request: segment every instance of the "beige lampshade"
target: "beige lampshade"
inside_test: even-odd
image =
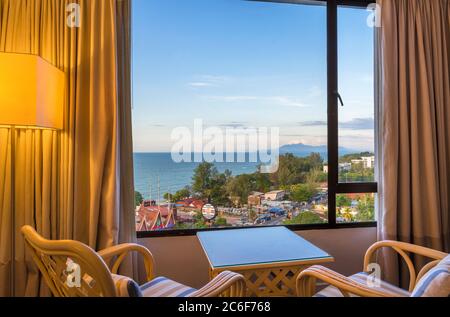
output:
[[[37,128],[58,129],[62,129],[62,118],[64,101],[65,77],[63,72],[43,59],[38,56],[25,54],[4,53],[0,53],[0,125],[32,127]]]

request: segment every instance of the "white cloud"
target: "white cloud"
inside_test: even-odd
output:
[[[305,144],[315,146],[321,146],[325,144],[327,144],[327,137],[325,136],[300,136],[302,137],[290,138],[286,138],[284,143],[289,145],[298,144]]]
[[[198,88],[201,87],[209,87],[214,86],[214,84],[206,82],[192,82],[188,84],[189,86]]]
[[[297,99],[291,97],[285,96],[257,96],[241,95],[239,96],[205,96],[206,99],[216,101],[231,102],[235,102],[252,101],[269,104],[281,106],[295,107],[304,108],[310,106],[306,104]]]
[[[227,82],[231,81],[231,78],[226,76],[203,75],[202,75],[197,75],[199,76],[194,76],[195,80],[187,84],[191,87],[197,88],[212,87],[217,87],[222,85],[226,83]]]

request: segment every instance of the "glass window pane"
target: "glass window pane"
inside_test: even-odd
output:
[[[327,119],[326,6],[263,2],[219,0],[133,0],[133,130],[135,159],[136,217],[136,229],[145,231],[233,226],[278,225],[293,223],[322,223],[327,221],[327,180],[325,163],[327,159]],[[261,169],[277,161],[279,151],[279,165],[269,172]],[[179,162],[180,155],[187,148],[192,151]],[[201,207],[209,202],[217,209]],[[228,147],[234,141],[236,146]]]
[[[374,29],[368,23],[370,12],[365,9],[359,9],[343,7],[339,7],[338,12],[339,82],[339,91],[345,105],[339,108],[339,181],[343,183],[352,182],[375,182],[375,134],[374,71]]]

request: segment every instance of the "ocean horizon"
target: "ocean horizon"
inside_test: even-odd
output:
[[[196,162],[184,162],[178,163],[173,161],[170,152],[134,152],[134,178],[135,190],[139,192],[143,195],[144,199],[163,200],[163,195],[168,192],[172,193],[191,185],[194,171],[200,163]],[[220,173],[224,173],[227,169],[231,171],[233,176],[244,174],[250,174],[256,172],[260,162],[215,162],[214,165]]]

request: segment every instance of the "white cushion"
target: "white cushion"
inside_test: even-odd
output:
[[[387,292],[404,297],[409,297],[410,293],[402,289],[383,281],[380,281],[380,286],[373,289]],[[343,294],[339,290],[339,289],[333,286],[330,286],[317,293],[314,297],[343,297]],[[366,285],[369,275],[366,273],[357,273],[349,278],[361,284]],[[355,294],[349,294],[353,297],[357,297]]]
[[[137,283],[132,279],[128,277],[120,275],[115,274],[111,274],[115,285],[116,291],[118,297],[141,297],[143,296]]]
[[[446,256],[439,264],[426,273],[417,284],[412,294],[412,297],[450,297],[450,255]]]
[[[196,289],[189,287],[164,277],[159,277],[145,284],[140,287],[142,293],[144,297],[189,297],[192,293],[196,291]]]

